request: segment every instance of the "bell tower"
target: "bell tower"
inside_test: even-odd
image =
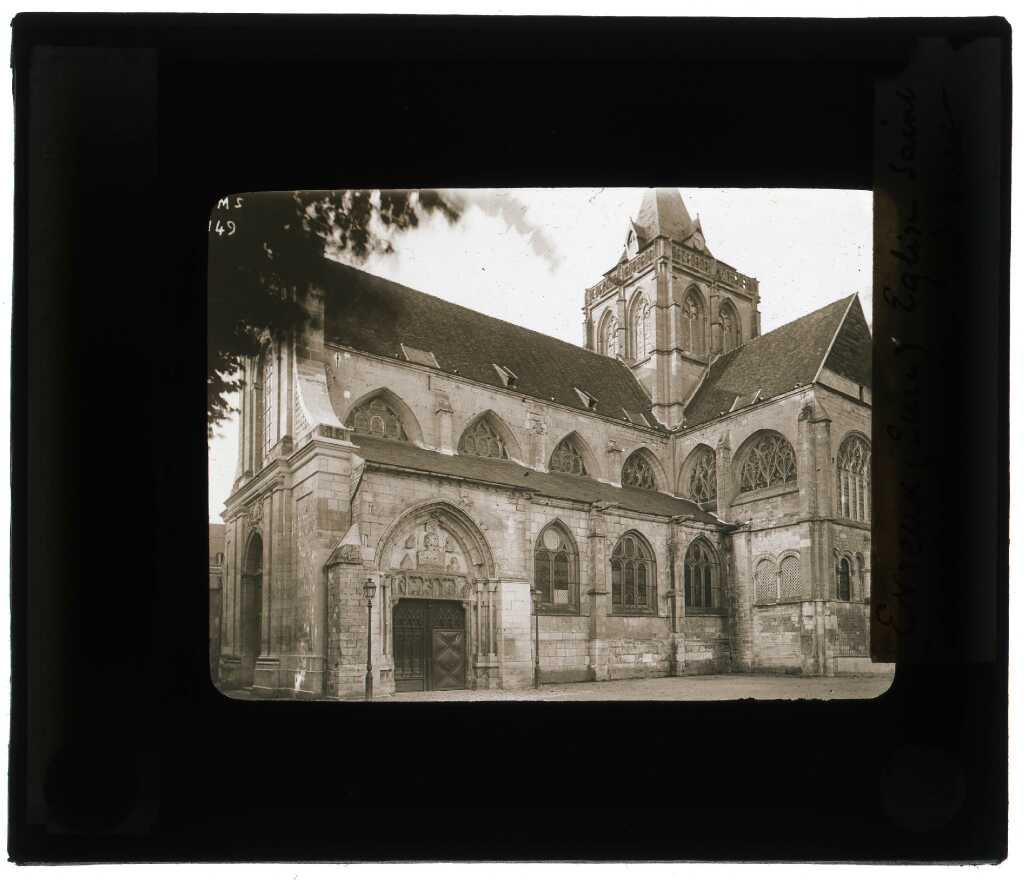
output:
[[[586,290],[583,310],[585,347],[626,362],[651,396],[655,415],[665,426],[674,427],[682,422],[684,406],[700,383],[714,359],[760,334],[760,320],[758,283],[712,255],[705,240],[699,217],[692,219],[677,189],[649,189],[643,195],[638,213],[626,224],[621,255],[599,282]]]

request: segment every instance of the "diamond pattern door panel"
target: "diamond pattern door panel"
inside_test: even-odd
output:
[[[427,612],[427,603],[404,600],[399,602],[394,611],[394,628],[393,632],[395,669],[394,674],[396,691],[420,691],[426,689],[426,669],[425,644]]]
[[[432,632],[431,681],[433,690],[461,689],[465,686],[465,639],[463,630],[446,630],[434,628]]]

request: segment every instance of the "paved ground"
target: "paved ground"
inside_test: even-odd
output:
[[[507,691],[479,690],[407,693],[376,697],[379,702],[490,701],[612,701],[651,700],[674,701],[755,699],[870,699],[885,693],[892,680],[892,676],[876,674],[852,674],[827,678],[810,678],[764,675],[723,675],[693,676],[555,685],[543,685],[538,689]],[[246,691],[233,691],[228,696],[241,699],[259,699]]]

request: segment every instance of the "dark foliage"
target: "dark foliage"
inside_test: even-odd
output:
[[[416,227],[423,216],[439,213],[451,223],[459,220],[465,204],[454,194],[431,191],[339,190],[243,194],[222,198],[211,212],[209,229],[208,322],[208,423],[210,432],[231,414],[229,395],[241,387],[241,369],[245,357],[257,354],[265,333],[280,338],[301,329],[309,318],[299,301],[298,292],[318,283],[324,254],[344,255],[359,263],[373,253],[391,253],[394,249],[391,234]]]

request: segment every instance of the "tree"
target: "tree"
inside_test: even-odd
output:
[[[240,389],[244,358],[258,354],[260,339],[266,331],[278,338],[303,329],[308,317],[296,294],[320,280],[324,255],[345,254],[359,263],[373,253],[393,253],[392,234],[416,227],[424,216],[438,213],[452,224],[461,217],[465,206],[461,196],[435,191],[339,190],[261,193],[230,196],[219,200],[211,213],[209,224],[208,323],[208,429],[210,433],[232,413],[228,395]]]

